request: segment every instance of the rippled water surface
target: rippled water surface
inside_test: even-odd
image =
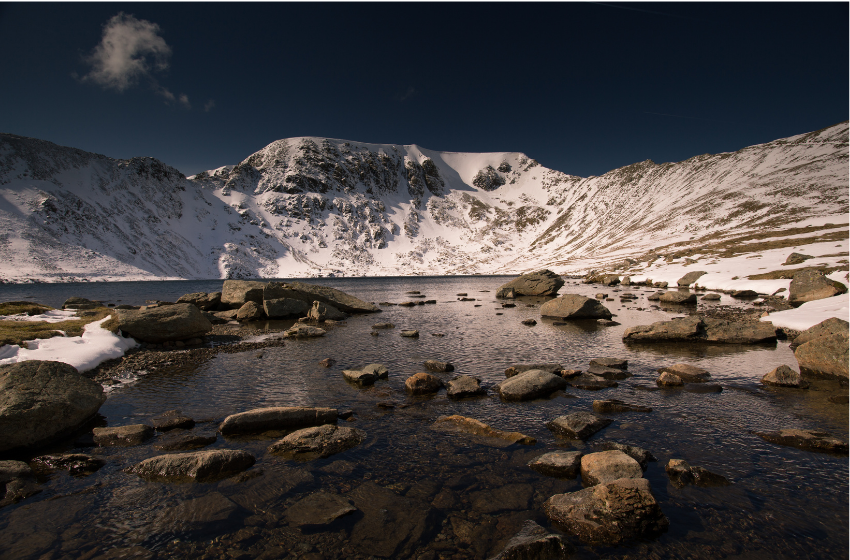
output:
[[[550,528],[540,505],[553,494],[582,489],[580,480],[561,480],[540,476],[525,465],[531,458],[556,449],[594,450],[601,442],[614,441],[645,447],[657,457],[644,473],[670,522],[670,530],[657,539],[615,547],[588,547],[574,540],[577,558],[846,558],[848,541],[848,458],[771,445],[750,432],[786,428],[822,429],[847,440],[847,406],[830,403],[827,397],[847,390],[829,382],[818,382],[808,391],[764,389],[758,379],[779,364],[797,365],[786,342],[764,346],[624,346],[621,336],[626,327],[669,318],[676,310],[650,309],[649,289],[631,289],[642,297],[634,303],[605,302],[622,325],[609,328],[590,324],[555,325],[538,313],[542,298],[519,298],[515,308],[503,309],[493,296],[505,277],[314,280],[371,301],[407,302],[406,291],[417,290],[438,304],[384,308],[381,314],[354,316],[322,338],[287,342],[284,346],[218,356],[198,367],[155,372],[112,392],[100,412],[110,426],[140,423],[173,408],[202,421],[194,430],[212,433],[227,414],[268,406],[324,406],[354,411],[352,425],[367,432],[365,443],[346,452],[310,462],[289,461],[265,453],[273,438],[226,439],[220,436],[212,448],[247,449],[258,459],[248,474],[207,485],[146,483],[122,469],[160,453],[152,447],[157,438],[135,448],[84,449],[107,460],[107,465],[89,477],[75,479],[60,471],[45,475],[43,493],[0,511],[0,550],[8,558],[183,557],[236,558],[489,558],[530,518]],[[515,363],[558,362],[567,368],[585,369],[592,357],[626,357],[632,377],[613,388],[595,392],[571,389],[550,399],[506,404],[492,395],[506,368]],[[175,299],[184,292],[220,290],[221,281],[95,284],[57,287],[3,286],[0,299],[31,299],[56,306],[72,295],[125,303]],[[430,358],[454,363],[455,373],[438,375],[447,380],[458,374],[476,375],[491,391],[487,397],[453,402],[442,392],[432,398],[411,398],[404,393],[404,380]],[[593,399],[614,398],[652,407],[653,412],[608,415],[615,422],[584,443],[554,437],[544,423],[571,411],[590,411]],[[287,508],[318,489],[351,497],[366,495],[382,506],[357,512],[323,528],[299,529],[289,524]],[[537,445],[494,447],[466,437],[431,430],[439,415],[460,414],[537,438]],[[707,369],[724,390],[714,395],[656,388],[657,368],[684,361]],[[729,478],[729,487],[676,489],[668,480],[663,465],[677,457]],[[344,382],[341,371],[376,362],[388,366],[389,378],[363,390]],[[571,282],[560,291],[591,295],[612,290]],[[372,323],[393,322],[397,328],[370,335]],[[401,329],[418,329],[420,338],[401,338]],[[325,357],[338,361],[331,369],[317,364]],[[536,327],[520,324],[526,317],[538,320]],[[459,292],[477,301],[458,302]]]

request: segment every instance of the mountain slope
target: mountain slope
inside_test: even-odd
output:
[[[276,141],[240,162],[188,178],[153,158],[113,159],[10,134],[0,134],[0,279],[7,281],[39,280],[252,277],[300,277],[330,275],[382,275],[515,273],[546,267],[565,274],[667,250],[702,247],[746,234],[772,234],[808,219],[833,216],[836,223],[848,222],[848,125],[843,123],[823,130],[723,154],[698,156],[679,163],[640,162],[596,177],[582,178],[547,169],[521,153],[471,154],[431,151],[415,146],[365,144],[324,138],[295,138]]]

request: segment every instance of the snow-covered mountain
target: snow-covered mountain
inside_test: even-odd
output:
[[[459,153],[431,151],[414,145],[381,145],[320,138],[294,138],[276,141],[241,162],[189,177],[152,158],[115,159],[20,136],[0,133],[0,281],[129,280],[133,279],[414,275],[518,273],[546,267],[561,273],[574,273],[632,258],[721,242],[741,235],[779,231],[813,218],[847,224],[848,206],[848,122],[822,130],[722,154],[697,156],[679,163],[640,162],[596,177],[583,178],[548,169],[521,153]]]

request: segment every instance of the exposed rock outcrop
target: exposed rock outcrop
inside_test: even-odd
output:
[[[743,321],[724,320],[693,315],[691,316],[664,321],[655,322],[650,325],[642,325],[628,328],[624,333],[623,338],[624,342],[662,342],[679,341],[738,344],[751,344],[776,341],[776,328],[769,322]]]
[[[109,322],[128,335],[139,341],[154,343],[189,339],[203,336],[212,330],[212,325],[205,315],[193,304],[187,303],[180,303],[135,310],[116,310],[114,319]]]
[[[525,274],[501,286],[497,292],[496,297],[512,297],[505,294],[512,289],[515,296],[554,296],[565,283],[563,279],[558,275],[547,269],[542,270]]]

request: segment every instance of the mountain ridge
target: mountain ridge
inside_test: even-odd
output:
[[[742,233],[779,230],[813,217],[834,216],[844,224],[848,208],[847,121],[819,130],[719,154],[703,154],[675,163],[638,162],[594,177],[582,178],[546,168],[520,152],[465,153],[430,150],[416,145],[376,144],[315,137],[299,137],[274,141],[241,161],[189,177],[153,158],[118,159],[11,134],[0,134],[0,256],[7,265],[0,269],[0,279],[5,282],[193,278],[283,278],[350,275],[511,274],[547,267],[562,273],[577,273],[685,243],[733,237]]]

